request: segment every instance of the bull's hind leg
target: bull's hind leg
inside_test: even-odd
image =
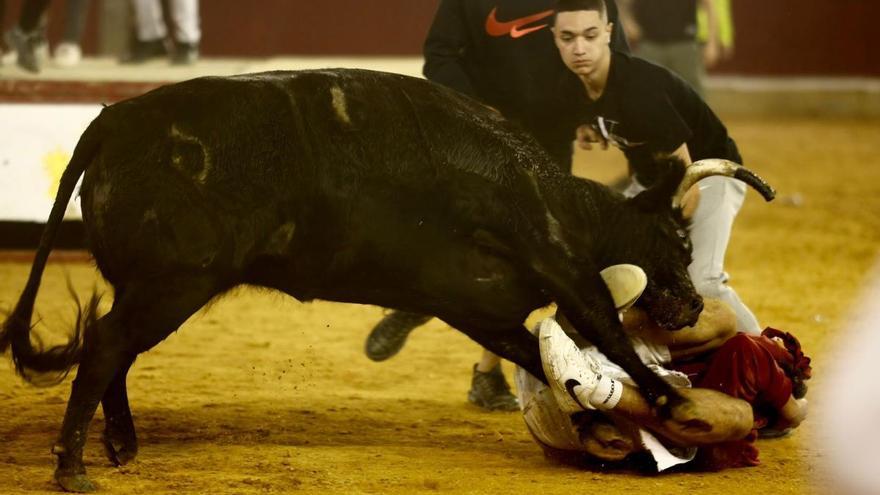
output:
[[[214,280],[195,277],[174,277],[145,284],[129,286],[122,297],[115,302],[112,310],[98,321],[96,327],[88,330],[85,337],[82,359],[72,388],[59,439],[52,451],[59,457],[55,477],[64,490],[79,492],[92,491],[96,488],[86,476],[82,456],[89,425],[99,402],[106,396],[110,415],[115,421],[113,433],[126,440],[123,444],[129,455],[133,455],[136,445],[133,425],[125,391],[126,371],[138,354],[151,348],[166,337],[222,289]]]
[[[89,424],[104,390],[116,371],[126,359],[124,342],[119,305],[114,303],[114,308],[105,316],[98,320],[94,328],[88,329],[85,338],[82,359],[73,384],[64,419],[60,436],[52,450],[58,457],[58,465],[55,472],[56,481],[66,490],[80,492],[94,490],[94,485],[85,477],[85,468],[82,461],[82,452]]]
[[[137,452],[137,440],[127,395],[126,378],[133,360],[118,371],[110,383],[102,399],[102,404],[105,420],[105,428],[102,439],[107,457],[115,465],[119,466],[124,465],[133,460]]]

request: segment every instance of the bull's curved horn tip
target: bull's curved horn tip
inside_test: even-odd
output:
[[[761,194],[765,201],[770,202],[776,197],[776,190],[758,175],[744,167],[740,167],[735,170],[734,177],[735,178],[742,181],[749,185]]]

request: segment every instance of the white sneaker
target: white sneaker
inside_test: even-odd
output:
[[[81,61],[82,55],[80,46],[74,43],[67,42],[63,42],[56,46],[54,53],[54,61],[56,66],[63,67],[72,67],[76,65]]]
[[[547,318],[541,322],[539,330],[539,347],[542,364],[549,386],[560,408],[567,413],[596,409],[590,403],[589,399],[596,387],[601,377],[600,364],[588,355],[582,353],[575,343],[569,338],[553,318]]]
[[[630,264],[611,265],[600,272],[600,273],[613,298],[617,310],[621,311],[632,306],[641,295],[645,289],[647,284],[647,277],[644,271],[638,266]]]

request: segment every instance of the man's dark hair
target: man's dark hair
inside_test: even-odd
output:
[[[604,0],[557,0],[554,6],[553,23],[555,24],[557,14],[561,12],[584,11],[595,11],[599,12],[600,16],[607,19],[607,8]]]

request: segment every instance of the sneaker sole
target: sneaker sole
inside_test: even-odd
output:
[[[468,391],[468,402],[476,406],[486,410],[493,411],[502,411],[511,412],[521,410],[518,403],[513,406],[509,407],[505,405],[493,405],[489,403],[473,393],[473,391]]]

